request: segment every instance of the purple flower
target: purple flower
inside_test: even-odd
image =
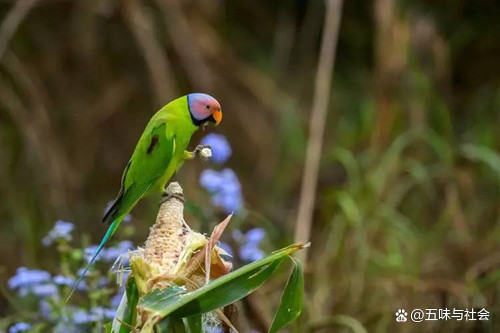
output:
[[[83,309],[76,309],[73,314],[73,323],[79,325],[86,324],[100,321],[113,319],[115,315],[116,311],[113,309],[96,306],[91,311],[87,311]]]
[[[40,298],[44,298],[46,297],[58,295],[58,290],[56,286],[52,284],[44,284],[40,285],[36,285],[31,287],[30,290],[33,294]]]
[[[54,276],[52,280],[56,285],[61,286],[73,286],[76,282],[77,281],[73,278],[61,275],[56,275],[58,276]],[[88,287],[85,281],[81,281],[77,288],[78,291],[83,291],[88,289]],[[79,274],[83,273],[82,269],[80,272],[79,270]]]
[[[43,299],[39,301],[39,311],[43,318],[48,319],[50,319],[52,314],[52,310],[50,305],[48,301],[47,303],[47,300]]]
[[[113,319],[116,313],[116,310],[108,308],[100,307],[99,306],[92,309],[91,312],[95,319],[100,321],[105,320]]]
[[[203,138],[201,142],[203,145],[207,145],[211,146],[212,150],[212,160],[218,164],[222,164],[226,162],[228,158],[232,155],[232,151],[228,141],[223,135],[216,134],[210,133]]]
[[[222,207],[227,213],[238,212],[243,208],[243,200],[240,183],[236,175],[233,170],[227,168],[219,172],[211,169],[204,170],[200,177],[200,184],[212,194],[212,202],[214,205]]]
[[[103,288],[109,285],[109,280],[106,276],[102,276],[98,278],[97,287],[99,288]]]
[[[259,247],[265,236],[265,230],[262,228],[254,228],[247,231],[244,236],[244,243],[240,249],[240,256],[243,261],[250,262],[256,261],[261,259],[264,257],[264,253]]]
[[[52,331],[55,333],[66,333],[70,332],[73,333],[81,333],[86,332],[80,328],[76,326],[71,322],[70,322],[66,319],[63,320],[65,321],[59,321]]]
[[[15,333],[28,331],[31,327],[31,325],[27,323],[23,322],[20,322],[15,324],[10,327],[8,332],[11,333]]]
[[[74,228],[74,224],[70,222],[66,222],[61,220],[57,220],[53,228],[42,241],[43,245],[47,246],[51,245],[54,241],[58,240],[62,240],[71,241],[72,237],[71,233]]]
[[[213,327],[208,327],[206,328],[208,333],[222,333],[225,331],[219,326],[211,326]]]
[[[235,173],[232,169],[226,168],[221,171],[221,175],[223,180],[222,185],[222,189],[226,191],[230,191],[232,192],[241,190],[241,186],[239,182],[239,180]]]
[[[240,193],[218,192],[212,196],[212,201],[214,205],[222,207],[226,213],[239,212],[242,208],[242,198]]]
[[[263,258],[264,257],[264,253],[262,250],[255,246],[253,246],[249,244],[244,244],[240,249],[240,256],[243,261],[247,262],[251,262],[259,260]]]
[[[265,236],[265,230],[262,228],[253,228],[246,232],[245,237],[246,241],[249,243],[254,243],[258,245],[261,243]]]
[[[75,282],[76,281],[72,278],[66,276],[60,275],[58,275],[53,277],[53,281],[56,285],[65,286],[70,286],[74,284]]]
[[[88,263],[91,260],[98,248],[98,246],[96,245],[91,245],[84,249],[84,257]],[[96,260],[96,261],[100,260],[105,249],[104,249],[97,255]],[[79,272],[78,274],[80,274]]]
[[[105,249],[101,252],[102,254],[103,260],[111,262],[111,261],[115,261],[120,255],[125,253],[129,250],[133,248],[133,244],[131,241],[125,240],[127,241],[121,241],[117,246],[106,249]]]
[[[219,242],[218,246],[223,250],[226,252],[227,252],[228,255],[232,256],[233,254],[232,248],[231,248],[229,244],[223,242]]]
[[[119,305],[123,296],[123,293],[119,293],[115,295],[111,298],[111,306],[114,308],[118,308]]]
[[[129,250],[133,248],[133,243],[130,241],[121,241],[117,246],[103,249],[102,250],[97,257],[96,260],[102,260],[107,262],[111,262],[116,260],[120,255],[125,253]],[[95,245],[91,245],[84,250],[84,254],[86,261],[90,261],[96,250],[99,247]]]
[[[205,188],[207,191],[211,192],[215,192],[219,190],[222,186],[222,183],[223,179],[220,175],[220,172],[216,171],[212,169],[207,169],[203,171],[202,172],[200,176],[200,182],[201,186]]]
[[[73,314],[73,322],[78,325],[83,324],[89,323],[94,321],[94,316],[92,316],[92,314],[82,309],[77,309]]]
[[[41,270],[31,270],[25,267],[21,267],[17,269],[16,275],[15,275],[9,279],[8,284],[10,289],[17,289],[25,287],[30,287],[44,283],[50,281],[51,276],[48,272]]]
[[[241,242],[243,239],[245,235],[238,229],[236,229],[232,231],[232,236],[237,242]]]
[[[242,260],[246,262],[251,262],[262,259],[265,254],[260,248],[261,243],[265,237],[265,230],[262,228],[254,228],[249,230],[244,234],[238,230],[234,230],[232,233],[233,238],[240,244],[239,254]]]

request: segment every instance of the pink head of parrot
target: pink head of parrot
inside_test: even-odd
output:
[[[188,102],[188,106],[190,114],[194,124],[198,126],[208,121],[214,122],[216,126],[221,122],[222,118],[222,113],[220,105],[218,101],[210,95],[201,93],[192,93],[187,96]]]

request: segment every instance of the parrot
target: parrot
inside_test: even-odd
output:
[[[222,111],[219,102],[212,96],[202,93],[192,93],[171,101],[158,111],[150,120],[140,138],[131,157],[124,170],[121,181],[121,188],[115,200],[104,215],[102,222],[109,225],[108,229],[95,252],[67,297],[67,302],[103,248],[117,230],[123,220],[138,202],[141,199],[151,194],[163,192],[165,185],[185,160],[193,160],[204,146],[198,146],[192,153],[186,150],[192,136],[200,126],[204,127],[209,123],[214,123],[216,127],[222,121]]]

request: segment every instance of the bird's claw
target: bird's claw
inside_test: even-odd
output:
[[[165,191],[162,196],[162,198],[160,202],[160,205],[174,198],[182,202],[183,203],[187,202],[186,201],[184,197],[184,195],[175,193],[173,194],[167,194]]]
[[[212,156],[212,150],[211,146],[205,145],[199,145],[191,152],[187,151],[184,151],[184,159],[187,160],[192,160],[198,156],[202,157],[205,161],[211,158]]]
[[[194,156],[201,156],[205,161],[209,159],[211,157],[212,153],[212,147],[208,145],[198,145],[194,150],[193,152]]]
[[[197,145],[193,152],[193,153],[198,154],[204,149],[206,148],[212,150],[212,147],[209,145],[203,145],[199,144],[201,145]]]

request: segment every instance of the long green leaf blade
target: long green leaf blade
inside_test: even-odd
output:
[[[192,292],[172,297],[172,293],[167,290],[156,290],[145,296],[141,300],[139,306],[145,310],[155,313],[158,317],[164,317],[173,314],[178,317],[184,317],[209,312],[232,303],[246,296],[257,288],[267,280],[272,274],[285,257],[309,245],[300,243],[293,245],[275,252],[268,256],[260,260],[247,265],[235,271],[223,276],[200,288]]]
[[[186,324],[188,333],[203,333],[202,330],[202,316],[200,315],[196,315],[194,316],[190,316],[185,318],[184,320]]]
[[[302,310],[303,302],[303,290],[304,286],[302,266],[299,260],[292,258],[295,266],[288,280],[282,295],[280,305],[277,311],[270,329],[269,328],[269,333],[275,333],[289,324],[299,316]]]
[[[155,332],[174,333],[189,333],[186,328],[186,326],[181,318],[179,318],[172,316],[168,316],[155,325]]]
[[[206,289],[203,293],[200,293],[190,301],[174,310],[174,314],[182,317],[195,314],[203,314],[218,309],[235,302],[247,296],[268,280],[283,260],[283,258],[274,261],[266,266],[256,269],[236,278],[229,280],[225,284]]]
[[[247,295],[264,283],[272,274],[284,258],[280,258],[265,266],[257,268],[244,274],[229,280],[222,284],[216,284],[212,283],[194,291],[186,294],[175,293],[169,292],[170,288],[163,290],[155,290],[144,297],[140,304],[142,308],[161,318],[172,314],[178,317],[184,317],[209,312],[235,302]]]
[[[180,298],[181,295],[186,293],[186,290],[174,284],[166,289],[155,289],[141,299],[139,306],[146,309],[151,312],[161,317],[165,317],[167,315],[162,310],[166,305],[176,301]]]

